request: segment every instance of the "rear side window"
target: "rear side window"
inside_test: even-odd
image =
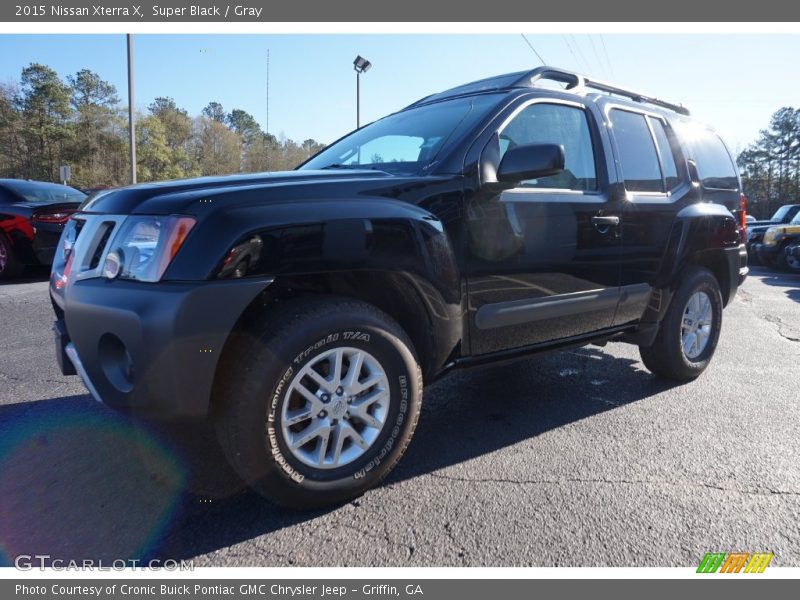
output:
[[[682,181],[678,174],[678,163],[676,157],[676,152],[666,130],[663,122],[659,119],[651,117],[647,117],[653,132],[660,157],[663,174],[667,190],[672,190]]]
[[[626,190],[632,192],[663,192],[663,180],[655,145],[644,115],[617,109],[612,109],[610,115],[614,136],[617,142]]]
[[[690,139],[699,176],[704,187],[709,189],[738,190],[738,182],[736,169],[728,152],[719,136],[714,132],[703,127],[692,128]]]

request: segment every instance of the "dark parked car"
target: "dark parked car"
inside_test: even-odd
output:
[[[797,213],[790,223],[773,225],[766,229],[759,243],[753,244],[752,251],[762,264],[794,273],[800,273],[800,258],[795,255],[793,249],[800,241],[800,213]]]
[[[748,222],[747,225],[746,244],[750,261],[755,264],[760,262],[758,255],[754,250],[755,246],[762,243],[764,234],[771,226],[790,223],[800,212],[800,204],[788,204],[780,207],[769,220],[764,221]]]
[[[472,83],[427,97],[334,143],[292,172],[195,179],[119,189],[91,198],[66,228],[52,274],[57,354],[64,373],[79,373],[95,398],[118,409],[152,417],[211,417],[229,461],[247,482],[266,497],[297,508],[342,502],[379,483],[401,458],[418,420],[423,386],[456,368],[521,358],[535,353],[618,339],[639,345],[644,364],[656,375],[686,382],[702,374],[715,352],[725,307],[747,274],[742,189],[731,155],[716,132],[690,119],[685,108],[558,69],[540,68]],[[567,86],[560,92],[539,85],[551,79]],[[229,268],[240,255],[250,256],[244,268]]]
[[[57,243],[67,221],[86,196],[82,192],[67,186],[46,182],[10,179],[0,179],[0,279],[11,277],[20,273],[26,265],[51,265]]]

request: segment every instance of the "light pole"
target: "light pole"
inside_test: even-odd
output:
[[[137,180],[136,144],[135,127],[134,94],[133,57],[133,43],[131,34],[127,34],[127,57],[128,79],[128,97],[129,135],[130,157],[131,184],[136,184]]]
[[[356,79],[357,85],[356,84],[357,108],[357,128],[360,128],[360,75],[368,71],[372,65],[369,61],[358,55],[354,61],[354,69],[357,75]]]

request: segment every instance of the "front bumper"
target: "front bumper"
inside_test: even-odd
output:
[[[766,245],[762,243],[753,244],[753,251],[762,262],[770,263],[774,263],[780,255],[781,250],[781,246],[777,244],[773,245]]]
[[[148,418],[171,419],[202,417],[207,414],[217,364],[229,334],[249,303],[272,282],[272,277],[214,282],[150,284],[119,280],[91,279],[73,282],[57,300],[64,317],[56,321],[54,328],[58,362],[64,374],[79,374],[94,398],[114,408]]]

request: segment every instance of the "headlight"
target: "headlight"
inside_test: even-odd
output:
[[[116,277],[148,282],[155,282],[159,281],[181,246],[195,223],[194,218],[178,216],[132,216],[125,220],[111,242],[103,270],[103,276],[112,279]]]
[[[763,239],[763,244],[767,246],[771,246],[776,245],[780,232],[780,230],[776,228],[769,228],[765,233]]]

